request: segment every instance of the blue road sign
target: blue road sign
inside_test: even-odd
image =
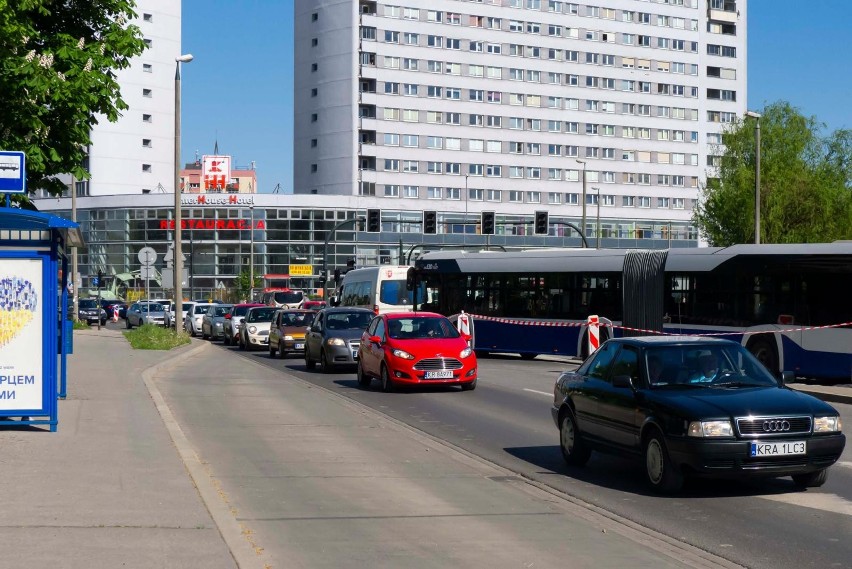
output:
[[[25,177],[26,179],[26,166],[25,153],[18,151],[0,151],[0,193],[24,193],[26,190]]]
[[[99,278],[97,277],[91,277],[91,281],[93,286],[98,286],[99,284]]]

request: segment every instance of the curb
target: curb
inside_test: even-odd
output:
[[[222,501],[220,494],[180,426],[177,422],[154,381],[154,377],[162,371],[209,349],[210,343],[193,340],[192,347],[173,357],[148,368],[142,372],[142,378],[159,413],[174,445],[198,493],[201,500],[217,527],[237,566],[241,569],[265,569],[269,567],[261,560],[259,551],[253,547],[245,537],[244,532],[231,512],[227,504]]]
[[[852,392],[848,395],[831,392],[819,389],[813,389],[806,387],[801,388],[791,385],[791,389],[803,393],[810,395],[826,402],[846,404],[852,404]]]

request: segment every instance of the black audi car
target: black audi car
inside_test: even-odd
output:
[[[679,491],[685,476],[738,478],[791,476],[797,487],[817,487],[825,483],[828,468],[838,460],[845,446],[839,414],[832,406],[812,396],[785,387],[792,374],[776,380],[743,346],[727,340],[689,337],[639,337],[608,340],[574,372],[563,372],[555,384],[552,414],[560,432],[560,448],[568,465],[584,466],[593,450],[633,456],[644,461],[647,481],[657,492]]]

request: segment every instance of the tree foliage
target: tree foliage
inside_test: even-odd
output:
[[[235,278],[234,285],[234,291],[239,299],[244,299],[251,300],[251,290],[259,288],[262,286],[262,277],[258,275],[255,275],[254,280],[254,286],[251,285],[251,276],[249,271],[244,270]]]
[[[792,243],[825,242],[852,238],[852,130],[838,130],[825,137],[819,135],[823,126],[813,117],[806,117],[788,103],[778,102],[766,106],[759,121],[761,133],[760,200],[760,243]],[[717,178],[708,179],[694,213],[694,222],[712,245],[721,246],[754,242],[754,223],[756,139],[754,118],[747,118],[724,131],[721,146],[713,153],[721,157]]]
[[[90,175],[82,166],[92,127],[101,120],[116,121],[127,106],[121,97],[116,73],[130,65],[131,58],[142,53],[145,47],[139,27],[127,24],[135,15],[133,0],[0,0],[0,142],[0,149],[24,151],[27,158],[27,190],[44,189],[55,195],[61,194],[67,187],[55,176],[69,172],[79,179],[86,179]]]

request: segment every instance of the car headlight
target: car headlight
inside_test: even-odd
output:
[[[249,326],[248,331],[253,334],[257,332],[257,327],[255,326]]]
[[[460,352],[459,357],[462,358],[466,358],[470,356],[472,352],[471,348],[469,347],[466,348]]]
[[[694,421],[689,424],[688,433],[689,437],[728,437],[733,436],[733,431],[731,421]]]
[[[345,346],[346,344],[344,340],[340,338],[329,338],[327,341],[327,345],[332,346]]]
[[[839,416],[831,416],[827,417],[814,417],[814,427],[813,431],[816,433],[835,432],[841,431],[841,420]]]
[[[393,355],[402,359],[406,359],[409,360],[414,359],[414,356],[407,352],[403,350],[399,349],[394,349],[392,352]]]
[[[284,338],[285,341],[292,341],[295,339],[290,335],[285,335]]]

